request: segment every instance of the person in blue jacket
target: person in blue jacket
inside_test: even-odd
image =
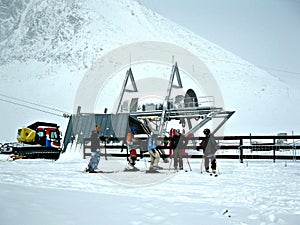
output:
[[[160,169],[162,168],[158,166],[158,163],[160,159],[160,155],[157,149],[156,148],[157,144],[156,146],[157,140],[156,136],[152,131],[151,134],[148,139],[148,150],[151,160],[150,166],[150,170],[155,170]]]

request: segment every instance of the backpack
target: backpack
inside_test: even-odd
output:
[[[216,152],[218,149],[218,145],[213,135],[209,135],[205,140],[204,148],[204,152],[206,156],[213,156]]]

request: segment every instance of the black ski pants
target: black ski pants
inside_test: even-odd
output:
[[[182,150],[180,149],[174,149],[173,152],[174,150],[173,154],[174,160],[174,168],[177,169],[178,167],[178,163],[179,165],[179,169],[183,169],[183,157]]]
[[[211,164],[211,168],[212,170],[216,170],[216,158],[214,157],[210,157],[204,156],[204,162],[205,170],[208,171],[209,169],[209,161]]]

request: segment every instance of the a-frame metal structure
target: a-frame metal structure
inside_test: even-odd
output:
[[[122,103],[122,102],[125,92],[138,92],[136,82],[135,84],[135,80],[131,69],[130,67],[129,69],[126,73],[126,75],[122,86],[121,93],[119,98],[119,102],[117,108],[117,112],[116,110],[117,114],[120,110],[120,107]],[[128,89],[126,89],[128,83],[129,77],[132,85],[132,90]]]
[[[218,119],[218,124],[212,131],[212,133],[216,133],[232,115],[233,115],[234,111],[226,111],[221,107],[217,107],[212,104],[214,100],[213,96],[204,96],[206,103],[211,102],[208,104],[201,104],[195,94],[191,94],[187,93],[184,100],[184,107],[178,108],[172,107],[171,99],[171,95],[173,88],[183,88],[183,87],[179,70],[177,63],[172,66],[172,69],[162,108],[148,111],[131,111],[129,116],[140,120],[144,120],[148,122],[152,122],[155,126],[154,130],[156,130],[160,135],[164,135],[167,131],[167,125],[169,121],[174,120],[179,120],[183,126],[188,125],[186,129],[186,135],[193,134],[210,121],[214,119]],[[123,97],[126,92],[138,92],[137,86],[131,69],[130,67],[126,74],[126,75],[121,91],[118,105],[116,114],[120,113],[120,107],[122,104]],[[128,83],[129,77],[133,88],[132,90],[126,89]],[[136,102],[139,100],[136,98],[131,100]],[[189,89],[191,93],[195,93],[193,90]],[[177,80],[177,84],[174,83],[175,79]],[[207,99],[211,99],[208,102]]]

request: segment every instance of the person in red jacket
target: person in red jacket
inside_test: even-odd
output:
[[[137,146],[135,142],[136,142],[136,138],[135,140],[134,136],[136,133],[136,128],[134,127],[130,127],[130,131],[127,134],[127,148],[129,152],[129,158],[127,158],[128,162],[128,163],[130,167],[129,167],[124,170],[139,170],[139,169],[135,167],[136,162],[137,158],[137,152],[136,148]]]

